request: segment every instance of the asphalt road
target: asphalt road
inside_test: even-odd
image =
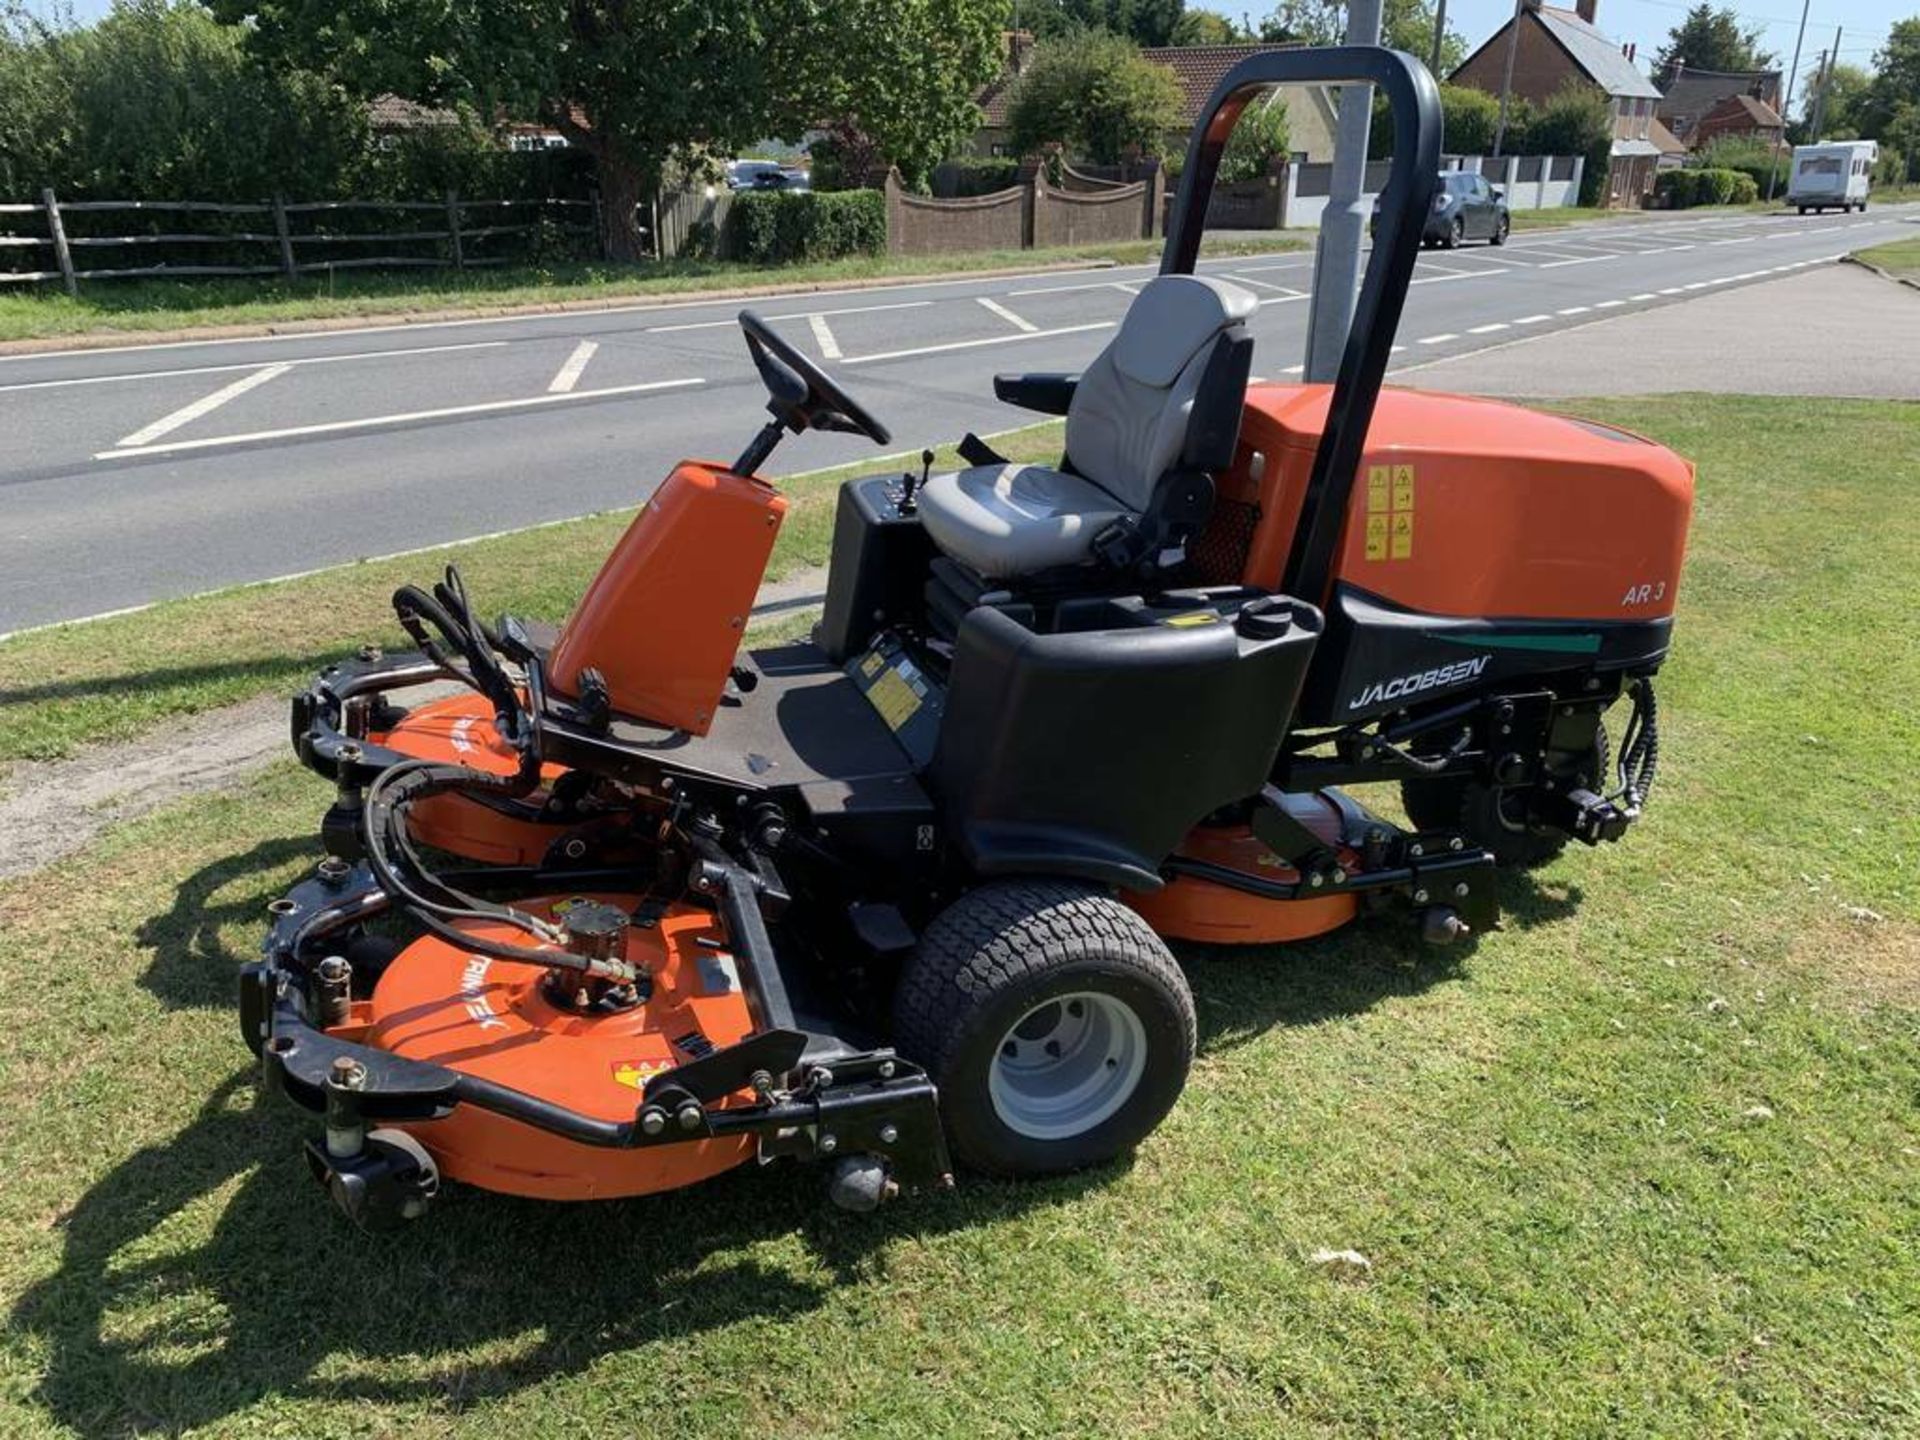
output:
[[[733,318],[739,302],[713,302],[2,358],[0,370],[0,633],[105,612],[187,593],[634,503],[683,455],[731,460],[763,420],[763,395]],[[1750,215],[1624,222],[1422,255],[1398,338],[1401,368],[1644,307],[1681,305],[1704,294],[1802,272],[1860,246],[1910,235],[1920,207],[1886,207],[1855,216]],[[1032,418],[992,401],[995,371],[1079,369],[1104,345],[1150,266],[1018,277],[932,282],[754,301],[893,430],[897,449],[1012,427]],[[1301,254],[1202,263],[1260,293],[1254,371],[1271,379],[1299,373],[1312,260]],[[778,474],[881,454],[858,438],[812,434],[787,440],[768,469]],[[1732,365],[1752,336],[1728,334],[1725,353]]]

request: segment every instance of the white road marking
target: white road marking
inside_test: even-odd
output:
[[[1599,254],[1576,258],[1553,261],[1539,267],[1543,269],[1552,268],[1559,268],[1581,264],[1625,258],[1617,254]]]
[[[583,340],[576,346],[548,386],[549,393],[560,394],[568,393],[574,390],[586,367],[598,349],[597,341]]]
[[[834,316],[927,307],[936,302],[928,300],[795,312],[784,312],[760,317],[768,321],[810,319],[816,315]],[[738,326],[737,318],[729,317],[725,319],[649,327],[643,333],[667,333]]]
[[[106,375],[88,376],[0,385],[0,393],[178,377],[185,376],[255,370],[267,363],[278,363],[289,367],[487,348],[500,348],[512,343],[503,340],[308,357],[272,362],[258,361]]]
[[[842,352],[824,314],[814,313],[808,316],[809,326],[824,359],[831,360],[841,359]]]
[[[1658,292],[1662,295],[1677,295],[1682,293],[1683,287],[1664,287]]]
[[[1749,235],[1707,242],[1714,246],[1726,246],[1751,242],[1759,237]]]
[[[1474,335],[1491,333],[1509,328],[1509,324],[1505,322],[1492,322],[1478,326],[1470,327],[1466,333]]]
[[[1457,333],[1449,332],[1420,338],[1415,342],[1423,345],[1434,345],[1448,342],[1459,338]]]
[[[1008,292],[1009,298],[1083,291],[1097,289],[1126,289],[1126,282],[1105,279],[1097,281],[1026,288]]]
[[[949,342],[853,357],[843,361],[848,365],[864,364],[979,347],[989,345],[1115,328],[1117,321],[1103,321],[1085,324]]]
[[[1257,279],[1251,276],[1235,272],[1227,276],[1233,281],[1258,288],[1275,292],[1285,297],[1295,299],[1304,297],[1304,293],[1297,289]]]
[[[1301,375],[1304,371],[1304,364],[1296,364],[1285,367],[1282,373],[1290,375]]]
[[[113,449],[95,454],[93,459],[106,460],[356,431],[422,421],[510,411],[543,405],[695,386],[706,383],[697,377],[553,394],[322,423],[234,435]]]
[[[1547,322],[1551,320],[1552,316],[1546,313],[1537,313],[1517,318],[1513,323],[1517,325],[1529,325]]]
[[[1648,302],[1656,299],[1658,297],[1652,292],[1640,292],[1629,297],[1630,301],[1635,302]]]
[[[1556,310],[1556,315],[1567,316],[1587,313],[1591,307],[1583,305],[1577,305]]]
[[[1593,308],[1598,309],[1616,308],[1624,305],[1626,302],[1619,299],[1609,299],[1598,301]]]
[[[166,415],[117,442],[119,447],[136,447],[143,446],[207,414],[246,393],[286,373],[290,367],[285,363],[269,365],[230,383],[218,390]]]
[[[1463,272],[1450,272],[1417,278],[1408,281],[1410,286],[1493,277],[1510,272],[1503,270],[1478,270]]]
[[[1041,328],[1017,314],[990,297],[982,296],[976,298],[978,304],[991,313],[1007,321],[1023,332],[1030,333],[1036,332]]]
[[[1133,282],[1111,282],[1111,288],[1130,296],[1137,296],[1140,292],[1140,284]]]

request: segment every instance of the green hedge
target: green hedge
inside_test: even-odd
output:
[[[1655,178],[1655,196],[1664,209],[1749,203],[1758,198],[1758,187],[1750,174],[1730,169],[1694,168],[1662,171]]]
[[[969,157],[951,157],[936,168],[934,189],[936,194],[944,193],[951,198],[965,198],[987,195],[1013,187],[1018,181],[1019,161],[1008,157]]]
[[[836,192],[743,191],[734,195],[726,219],[729,253],[738,260],[761,265],[837,258],[846,255],[882,253],[886,246],[886,216],[884,196],[876,190]]]

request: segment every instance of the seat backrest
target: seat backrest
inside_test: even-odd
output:
[[[1236,422],[1246,383],[1246,365],[1209,366],[1222,345],[1249,346],[1244,323],[1257,307],[1255,295],[1224,280],[1190,275],[1163,275],[1148,281],[1131,304],[1116,337],[1081,375],[1066,418],[1066,452],[1072,468],[1136,512],[1147,511],[1158,481],[1181,460],[1198,399],[1204,407],[1229,404]],[[1208,386],[1229,388],[1239,393],[1203,395]]]

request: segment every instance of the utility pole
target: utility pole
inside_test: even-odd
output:
[[[1447,0],[1437,0],[1437,10],[1429,66],[1430,71],[1439,79],[1442,60],[1442,51],[1445,33],[1447,8]]]
[[[1502,154],[1509,113],[1511,87],[1521,23],[1527,6],[1527,0],[1516,0],[1505,59],[1498,120],[1492,151],[1492,158],[1499,159]]]
[[[1820,143],[1823,132],[1828,95],[1833,79],[1833,73],[1837,66],[1843,29],[1837,25],[1835,39],[1829,58],[1823,68],[1823,78],[1817,95],[1808,138],[1810,143]]]
[[[1363,212],[1373,90],[1371,84],[1359,83],[1341,86],[1328,200],[1321,215],[1308,327],[1305,378],[1316,383],[1334,380],[1352,323],[1367,216]],[[1345,44],[1375,46],[1381,38],[1383,0],[1350,0]],[[1418,224],[1424,217],[1411,217]]]
[[[1803,10],[1797,35],[1795,49],[1782,108],[1783,118],[1790,113],[1794,85],[1800,60],[1810,0],[1803,0]],[[1780,144],[1777,140],[1773,148],[1769,174],[1769,181],[1765,199],[1770,203],[1775,192],[1780,154]]]

